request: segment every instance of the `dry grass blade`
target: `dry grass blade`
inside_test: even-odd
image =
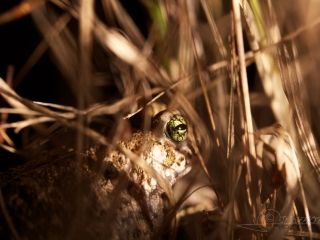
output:
[[[25,127],[30,125],[28,120],[30,120],[30,123],[33,124],[37,123],[37,120],[33,121],[33,113],[36,111],[32,111],[22,103],[21,104],[21,99],[13,89],[1,78],[0,79],[0,93],[1,95],[8,103],[10,105],[15,109],[18,109],[18,111],[28,112],[27,113],[26,115],[22,115],[22,117],[26,119],[26,125],[24,124],[19,124],[19,126],[21,126]],[[22,128],[17,128],[19,129],[18,131]],[[31,113],[31,115],[28,114]]]
[[[181,84],[187,84],[187,81],[191,81],[194,77],[198,75],[199,74],[191,74],[187,76],[174,81],[175,83],[173,84],[168,88],[164,91],[163,92],[163,88],[156,88],[151,90],[150,94],[152,95],[161,92],[158,94],[149,101],[146,105],[147,106],[155,102],[170,91],[171,90],[176,88]],[[205,90],[209,90],[215,87],[220,83],[226,80],[227,76],[228,75],[221,75],[215,79],[205,84]],[[204,88],[200,87],[191,92],[188,96],[188,98],[190,101],[195,99],[203,94],[203,89]],[[117,109],[116,105],[118,106],[122,100],[119,100],[115,105],[115,106],[108,106],[106,110],[101,109],[101,112],[103,112],[107,114],[111,114],[110,113],[109,107],[113,109]],[[134,112],[129,114],[124,119],[128,119],[144,109],[142,106],[141,108],[140,108]],[[217,66],[219,70],[221,65],[225,68],[226,62],[223,61],[219,63],[211,65],[210,67],[215,67]],[[134,100],[137,100],[141,98],[137,96]],[[97,111],[100,115],[100,110],[97,110]],[[94,110],[95,114],[96,114],[96,110]],[[124,98],[125,102],[127,102]]]
[[[168,86],[171,82],[167,76],[166,76],[164,71],[160,71],[154,64],[144,57],[138,49],[117,31],[109,29],[96,18],[96,27],[94,32],[97,37],[101,42],[103,46],[110,50],[122,60],[138,69],[145,74],[150,77],[150,79],[153,83],[160,84],[164,86]]]
[[[241,97],[240,101],[243,108],[242,110],[245,122],[244,129],[244,149],[245,153],[244,158],[247,168],[247,184],[248,200],[251,210],[252,218],[256,219],[257,215],[256,211],[256,205],[253,191],[252,187],[252,183],[251,170],[250,162],[256,159],[256,153],[254,141],[253,127],[250,102],[247,76],[245,64],[244,45],[243,40],[241,19],[239,2],[237,0],[233,0],[232,3],[234,14],[234,19],[235,33],[238,52],[240,73],[240,84]],[[246,149],[250,150],[246,154]]]
[[[218,30],[212,15],[209,10],[207,2],[204,0],[200,0],[202,6],[205,12],[209,24],[211,29],[211,33],[213,34],[213,37],[217,44],[219,49],[220,54],[222,58],[226,58],[227,56],[227,51],[224,45],[221,37]]]
[[[96,17],[94,20],[94,26],[93,31],[96,37],[107,50],[111,50],[115,55],[125,62],[133,66],[138,69],[147,76],[154,83],[159,84],[163,86],[168,86],[172,83],[164,70],[160,66],[156,66],[152,61],[144,56],[138,48],[117,31],[109,28],[105,25]],[[79,16],[78,12],[73,9],[69,9],[74,18],[78,18]],[[57,2],[58,5],[67,10],[67,8]]]
[[[225,67],[228,67],[229,62],[225,60],[223,60],[221,61],[210,65],[206,68],[210,71],[215,71]],[[250,51],[245,53],[246,65],[247,66],[251,65],[254,61],[254,52],[252,51]],[[238,57],[234,57],[236,58],[235,62],[239,61],[238,60]]]
[[[259,50],[255,50],[255,52],[258,51],[262,52],[267,51],[276,47],[289,40],[292,40],[299,36],[301,34],[310,29],[314,27],[320,23],[320,16],[309,23],[305,25],[300,27],[294,31],[284,36],[276,42],[268,44],[268,45],[264,47],[260,47],[260,49]]]
[[[43,113],[36,111],[30,110],[30,108],[27,108],[25,104],[22,103],[24,102],[0,77],[0,93],[2,90],[2,95],[10,105],[14,107],[14,109],[9,109],[1,108],[0,111],[1,112],[20,114],[26,118],[26,120],[14,123],[1,124],[1,128],[16,128],[15,131],[17,133],[22,129],[29,126],[41,123],[50,121],[54,121],[54,118],[50,117],[42,117],[34,118],[31,116],[39,115],[43,115]],[[74,113],[55,113],[54,111],[54,115],[57,116],[69,118],[74,118]],[[24,101],[27,102],[32,106],[39,106],[31,101],[26,100]]]
[[[35,111],[32,111],[28,109],[21,109],[5,108],[0,108],[0,113],[8,113],[13,114],[30,115],[39,115],[41,114]]]
[[[75,40],[70,30],[62,27],[70,20],[70,13],[64,13],[61,17],[57,15],[54,11],[50,11],[50,6],[40,6],[32,12],[32,17],[34,21],[42,24],[37,24],[37,26],[44,37],[50,37],[49,39],[45,39],[50,48],[53,57],[56,62],[57,66],[66,79],[75,97],[78,92],[77,73],[77,57],[76,53],[77,49],[77,45]],[[59,30],[63,30],[58,34],[56,34],[60,31],[53,31],[55,23],[59,23]],[[54,41],[50,41],[52,40],[51,36],[54,36]]]
[[[48,117],[39,117],[35,118],[29,119],[23,121],[19,121],[17,122],[4,124],[0,126],[2,129],[9,128],[15,128],[14,132],[17,133],[22,129],[30,126],[33,125],[42,123],[47,122],[55,121],[55,119]]]
[[[5,150],[14,154],[17,154],[21,156],[26,156],[27,154],[25,152],[18,150],[15,148],[14,147],[3,144],[0,144],[0,148],[5,149]]]
[[[204,98],[205,98],[206,107],[209,115],[210,121],[214,136],[216,144],[220,149],[220,142],[217,133],[216,124],[213,116],[212,107],[210,103],[209,98],[207,91],[206,87],[205,89],[205,84],[203,75],[200,62],[196,45],[196,39],[195,33],[194,33],[192,28],[190,26],[190,32],[191,44],[197,68],[199,79],[202,89]],[[189,16],[188,16],[189,18],[191,17]],[[191,21],[191,19],[188,20]]]
[[[231,81],[230,88],[229,111],[228,117],[227,146],[227,153],[226,155],[228,162],[229,167],[228,170],[227,186],[228,190],[227,194],[230,205],[232,212],[226,212],[227,216],[227,221],[232,222],[234,217],[233,212],[235,212],[236,200],[235,201],[236,194],[235,193],[239,181],[243,166],[243,164],[238,165],[238,170],[236,173],[236,168],[237,168],[234,156],[235,140],[235,106],[234,102],[235,98],[236,83],[239,82],[238,77],[236,66],[237,66],[235,40],[234,21],[232,21],[231,41],[230,46],[231,44],[231,53],[230,76]],[[231,237],[233,233],[231,227],[227,227],[227,233],[226,231],[227,239]],[[240,218],[239,214],[235,214],[237,219]]]
[[[23,109],[27,110],[29,109],[20,102],[20,101],[10,97],[6,95],[2,95],[2,96],[8,103],[9,104],[14,108],[19,109]],[[14,92],[2,78],[0,78],[0,89],[1,89],[16,97],[17,98],[19,98],[19,96]]]
[[[8,135],[4,130],[2,127],[3,125],[4,124],[0,125],[0,134],[1,138],[2,138],[0,143],[3,143],[4,141],[12,147],[16,146],[15,145],[14,143]]]
[[[242,7],[247,27],[245,28],[250,45],[254,53],[255,64],[256,64],[263,87],[266,94],[271,100],[271,107],[276,119],[285,129],[289,129],[292,134],[294,131],[294,126],[293,121],[288,121],[287,115],[290,114],[289,104],[283,92],[281,85],[281,81],[279,71],[276,67],[276,61],[272,55],[272,54],[266,51],[260,51],[263,46],[277,42],[281,39],[279,27],[273,18],[270,16],[267,21],[263,21],[263,16],[259,4],[255,4],[252,8],[246,1],[242,6]],[[273,31],[266,31],[260,26],[267,23]],[[274,14],[273,9],[269,9],[270,15]]]
[[[244,45],[243,40],[241,20],[240,11],[240,6],[238,1],[233,1],[234,17],[235,25],[236,39],[238,51],[240,71],[240,76],[242,96],[243,105],[244,109],[246,126],[245,132],[249,150],[250,154],[254,159],[256,155],[255,152],[253,131],[252,118],[250,106],[248,83],[245,62]]]
[[[89,105],[90,95],[87,89],[90,89],[90,83],[92,75],[92,53],[93,31],[94,9],[94,0],[80,0],[79,35],[79,44],[78,42],[79,54],[78,69],[80,69],[78,74],[79,84],[77,98],[77,105],[80,110],[84,109]],[[83,150],[84,136],[81,131],[78,131],[77,138],[77,150],[82,153]],[[78,125],[85,125],[85,115],[79,115],[78,120]],[[81,160],[81,156],[78,156],[78,162],[82,161]]]
[[[5,140],[12,148],[15,145],[6,132],[7,131],[0,128],[0,143],[4,143]],[[14,68],[13,65],[9,65],[7,68],[6,80],[8,85],[8,86],[12,86],[12,80],[14,72]],[[0,112],[0,126],[6,123],[7,123],[8,117],[8,112],[7,112],[3,111],[5,112]],[[0,109],[1,111],[1,107]]]
[[[79,56],[78,69],[80,69],[78,77],[80,86],[82,86],[78,88],[78,108],[82,110],[86,108],[89,102],[89,94],[87,90],[90,88],[90,84],[92,73],[91,74],[92,68],[92,46],[93,38],[92,33],[93,35],[94,7],[94,0],[84,0],[80,1],[79,26]],[[82,122],[79,124],[83,124]]]
[[[7,88],[4,81],[0,78],[0,83],[4,83],[4,88],[2,85],[0,88],[0,92],[1,94],[7,101],[12,102],[17,106],[21,107],[22,108],[28,108],[38,112],[45,116],[50,117],[60,122],[64,125],[78,130],[84,134],[94,139],[104,145],[107,146],[109,145],[108,140],[102,135],[96,132],[91,129],[78,124],[77,122],[71,121],[68,119],[55,112],[44,107],[36,104],[29,100],[23,98],[19,96],[11,89],[7,89]]]
[[[17,20],[29,14],[37,7],[45,2],[44,0],[27,0],[29,1],[24,1],[18,5],[14,7],[6,12],[1,14],[0,17],[0,25],[2,25],[12,21]]]
[[[51,42],[55,40],[59,34],[65,27],[70,20],[71,18],[70,14],[66,13],[60,17],[57,21],[47,33],[44,38],[35,49],[28,59],[24,65],[15,77],[14,82],[15,86],[18,86],[28,73],[34,66],[37,62],[43,55],[48,48],[48,46]]]
[[[283,88],[292,108],[294,111],[294,119],[296,123],[298,130],[300,140],[302,144],[302,148],[312,165],[316,173],[318,181],[320,182],[320,175],[318,147],[310,127],[304,108],[302,100],[300,96],[299,76],[296,69],[294,53],[292,42],[286,42],[283,46],[279,46],[278,50],[279,64],[281,71],[281,76],[282,80]]]
[[[84,111],[89,115],[87,116],[96,116],[106,114],[115,114],[126,107],[127,106],[131,103],[137,101],[142,97],[139,96],[131,96],[124,98],[112,104],[95,104]]]
[[[124,29],[126,33],[128,36],[137,47],[141,48],[145,45],[145,40],[139,29],[137,27],[131,18],[122,6],[120,2],[116,0],[111,0],[110,3],[112,7],[112,11],[115,15],[117,19],[117,20]],[[103,4],[107,4],[106,1],[103,1]]]
[[[79,113],[82,111],[79,111],[79,110],[75,108],[70,106],[66,106],[58,104],[48,103],[35,101],[33,102],[39,105],[46,106],[54,108],[61,110],[67,111],[75,113]]]

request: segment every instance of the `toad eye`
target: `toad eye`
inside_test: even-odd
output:
[[[167,124],[166,127],[166,133],[167,137],[171,138],[173,141],[180,142],[184,141],[187,137],[188,132],[187,128],[187,124],[186,121],[183,116],[179,115],[174,115]]]

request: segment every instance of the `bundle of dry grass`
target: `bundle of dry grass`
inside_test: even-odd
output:
[[[161,226],[152,237],[203,239],[279,239],[291,236],[297,238],[320,238],[317,220],[320,216],[320,202],[317,198],[320,178],[318,144],[319,85],[316,80],[318,59],[320,55],[317,42],[318,23],[316,2],[296,1],[292,3],[281,1],[201,1],[142,0],[138,2],[141,17],[133,19],[126,1],[108,0],[102,1],[82,0],[76,1],[66,0],[36,1],[29,0],[0,15],[0,25],[30,13],[43,39],[25,64],[13,78],[13,85],[20,83],[44,53],[48,51],[72,93],[68,98],[76,99],[77,106],[73,107],[53,103],[33,102],[20,96],[1,78],[0,93],[12,108],[0,108],[1,114],[19,114],[24,118],[17,122],[1,122],[2,148],[33,161],[2,174],[1,221],[8,227],[0,228],[0,232],[17,239],[32,236],[34,226],[39,238],[107,238],[112,219],[110,214],[102,217],[85,202],[68,199],[70,188],[75,187],[75,196],[91,195],[84,200],[98,208],[106,196],[100,189],[93,187],[103,170],[97,166],[92,176],[83,171],[83,153],[90,158],[101,158],[100,147],[116,148],[118,140],[127,139],[137,128],[147,134],[151,127],[151,119],[158,111],[178,109],[188,119],[189,143],[197,160],[190,173],[176,183],[173,188],[149,166],[131,152],[124,149],[119,150],[155,179],[169,200]],[[33,205],[39,200],[29,200],[31,214],[15,203],[14,196],[24,202],[23,196],[31,184],[28,179],[39,171],[43,174],[40,182],[47,181],[44,176],[51,176],[57,184],[50,185],[55,193],[64,197],[51,200],[63,210],[70,224],[66,228],[60,216],[45,215],[45,211],[54,212],[48,200],[39,209]],[[58,148],[50,147],[45,159],[40,155],[42,139],[58,132],[63,126],[75,131],[69,137],[74,144],[62,146],[67,149],[72,147],[76,150],[56,150],[62,147],[58,137]],[[16,132],[32,128],[38,133],[18,150],[5,133],[5,128],[14,128]],[[61,181],[74,166],[80,174],[71,174],[69,187],[59,189],[62,184],[49,172],[55,170]],[[58,222],[60,233],[45,223],[49,218]],[[100,144],[92,154],[87,151],[96,143]],[[40,194],[47,185],[43,184],[34,194]],[[70,157],[72,162],[55,164]],[[15,183],[14,176],[23,179]],[[143,25],[135,25],[142,19]],[[30,149],[36,149],[31,155]]]

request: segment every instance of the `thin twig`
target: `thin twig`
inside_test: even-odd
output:
[[[246,167],[247,165],[247,181],[248,201],[252,208],[252,218],[256,219],[256,205],[253,198],[251,185],[252,185],[251,169],[250,164],[250,160],[256,159],[256,152],[254,142],[253,128],[250,103],[248,86],[247,83],[247,76],[245,63],[244,46],[242,30],[241,18],[239,0],[233,0],[232,2],[234,13],[233,11],[234,16],[236,39],[239,59],[240,75],[240,86],[243,105],[243,109],[245,122],[244,136],[245,146],[244,144]],[[249,154],[248,156],[245,149],[249,149]]]

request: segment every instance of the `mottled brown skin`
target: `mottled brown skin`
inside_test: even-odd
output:
[[[7,239],[14,239],[15,232],[22,239],[151,239],[160,238],[163,233],[161,229],[165,212],[163,198],[164,192],[154,179],[140,168],[132,164],[131,160],[121,153],[115,150],[104,148],[98,144],[81,155],[81,161],[77,161],[79,154],[73,151],[57,150],[43,156],[20,167],[8,171],[0,176],[1,188],[5,210],[2,208],[0,214],[0,235]],[[187,143],[176,143],[160,132],[167,120],[174,112],[164,112],[153,125],[152,131],[144,135],[140,132],[133,134],[132,138],[126,141],[120,141],[119,144],[127,148],[136,154],[154,168],[172,185],[179,178],[189,171],[192,152]]]

